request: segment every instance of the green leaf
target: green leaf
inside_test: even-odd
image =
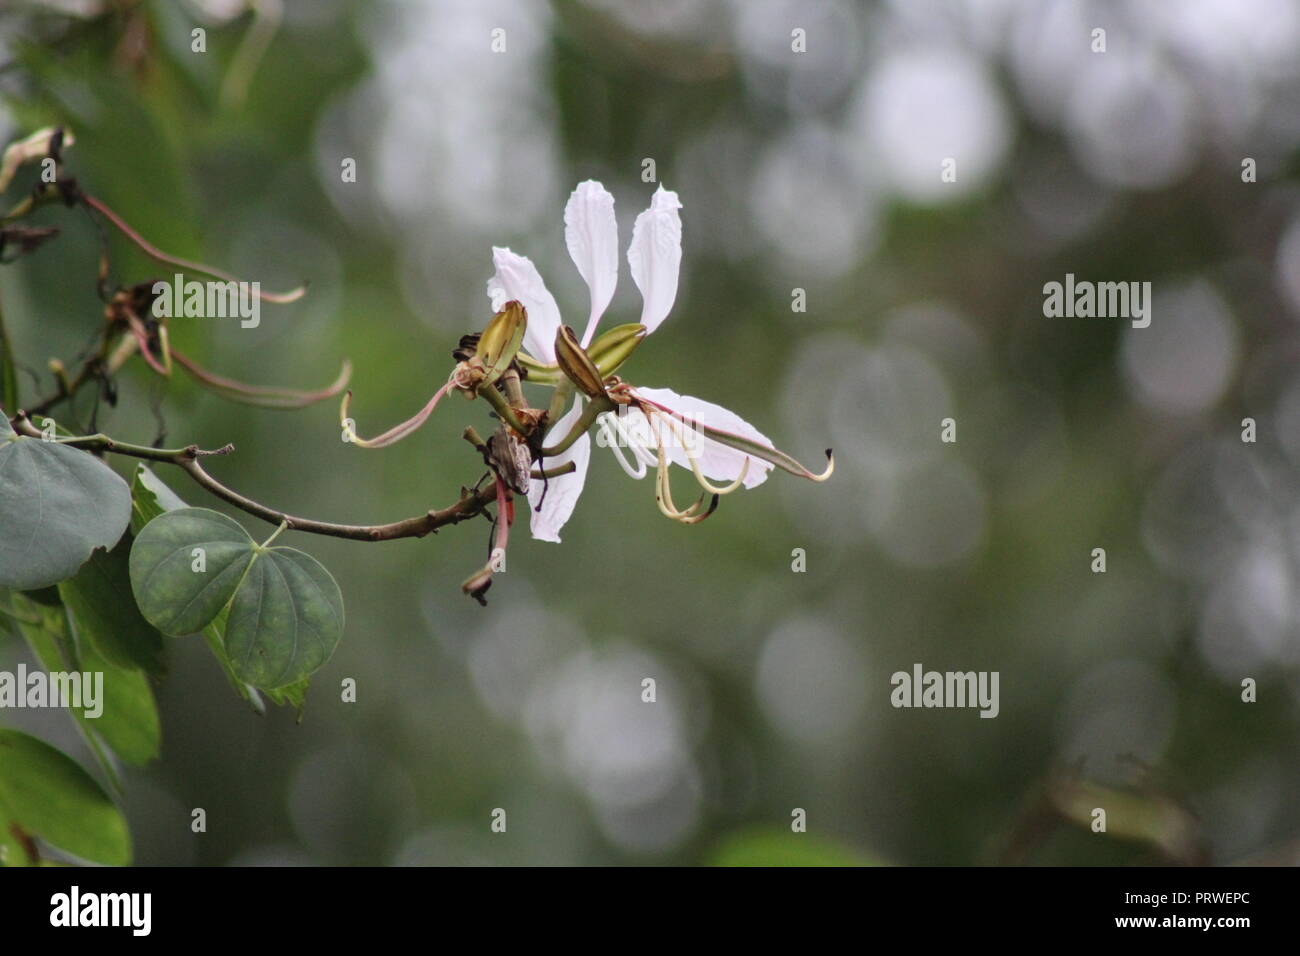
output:
[[[162,636],[142,615],[133,598],[129,570],[132,537],[128,534],[109,552],[97,551],[73,578],[60,583],[58,589],[65,605],[74,616],[79,632],[104,659],[121,668],[139,669],[154,675],[162,674]]]
[[[139,464],[131,485],[133,504],[131,527],[133,535],[138,535],[148,522],[169,511],[187,508],[187,504],[165,484],[144,464]],[[233,688],[260,714],[265,713],[265,706],[257,690],[235,675],[224,646],[224,633],[226,614],[224,610],[202,632],[205,640]],[[301,714],[303,699],[299,698],[285,701],[294,704]]]
[[[15,601],[15,608],[34,624],[25,620],[17,625],[38,663],[47,671],[77,671],[104,674],[100,717],[88,717],[83,708],[72,708],[71,713],[93,751],[102,758],[102,745],[111,748],[123,761],[135,765],[144,765],[159,755],[161,747],[161,726],[152,687],[144,674],[137,669],[119,667],[100,656],[88,641],[75,642],[63,609],[41,608],[20,598]],[[111,765],[101,759],[106,775],[117,786],[116,774]]]
[[[310,678],[305,678],[301,680],[275,689],[267,689],[266,695],[276,705],[293,707],[299,719],[302,717],[306,701],[306,695],[310,685]]]
[[[0,817],[18,825],[47,843],[79,858],[108,865],[128,865],[131,860],[130,836],[125,819],[109,797],[90,775],[68,756],[38,739],[14,730],[0,728]]]
[[[8,820],[4,815],[4,811],[0,808],[0,866],[11,867],[19,867],[33,865],[34,861],[30,859],[26,849],[15,830],[19,826],[16,822]]]
[[[331,574],[313,557],[291,548],[273,547],[260,554],[234,597],[225,633],[225,645],[236,674],[258,688],[279,688],[299,681],[321,667],[330,658],[342,635],[344,613],[341,593]]]
[[[145,618],[165,634],[176,636],[196,633],[210,623],[231,600],[254,559],[256,545],[238,522],[218,512],[200,508],[185,508],[167,512],[147,524],[134,541],[129,560],[130,579],[138,605]]]
[[[132,588],[143,615],[166,635],[190,634],[214,623],[225,609],[227,617],[220,631],[223,654],[234,678],[263,689],[287,688],[283,699],[300,707],[305,687],[296,691],[288,686],[300,683],[329,659],[342,636],[344,613],[341,591],[330,573],[312,557],[293,548],[260,546],[232,519],[207,509],[183,508],[161,514],[145,525],[135,540],[129,560]],[[204,552],[204,563],[195,562],[195,548]]]
[[[66,611],[61,602],[53,607],[39,605],[22,595],[10,592],[10,604],[15,616],[13,623],[26,642],[38,664],[48,672],[61,670],[72,671],[81,669],[69,628]],[[73,718],[85,742],[113,787],[120,790],[121,784],[116,768],[109,758],[106,747],[80,709],[70,709],[69,713]]]
[[[22,592],[23,596],[30,599],[35,602],[46,606],[56,607],[61,606],[63,602],[58,589],[57,585],[43,588],[32,590]]]
[[[85,452],[61,444],[17,435],[0,409],[0,553],[0,586],[26,590],[46,587],[72,576],[96,548],[110,549],[120,539],[128,524],[131,508],[130,493],[124,481],[99,460]]]
[[[85,718],[86,722],[124,762],[137,766],[142,766],[157,758],[161,751],[161,724],[156,702],[149,680],[140,670],[118,667],[101,657],[93,646],[85,646],[81,654],[81,667],[83,671],[104,673],[102,712],[99,718]]]
[[[145,524],[162,514],[189,506],[165,484],[145,464],[138,464],[131,486],[132,502],[131,530],[134,535],[138,535]]]

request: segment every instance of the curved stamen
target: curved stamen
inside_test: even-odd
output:
[[[129,330],[137,344],[138,350],[147,363],[159,374],[165,376],[170,376],[171,372],[170,356],[166,346],[165,332],[166,326],[160,323],[158,341],[165,362],[161,363],[154,356],[151,350],[148,332],[143,323],[133,312],[127,309],[126,316]]]
[[[170,354],[178,365],[198,381],[219,395],[232,401],[263,407],[289,409],[301,408],[337,395],[346,387],[351,373],[351,363],[345,359],[338,377],[328,386],[315,392],[276,387],[254,386],[221,376],[204,368],[191,358],[175,349],[169,349]],[[166,327],[161,325],[160,333]]]
[[[708,517],[716,509],[719,498],[714,495],[706,511],[699,513],[705,499],[703,495],[686,510],[679,510],[672,501],[669,472],[669,463],[663,447],[662,441],[658,441],[658,469],[656,477],[656,501],[660,510],[666,517],[684,524],[696,524]]]
[[[157,261],[184,271],[202,274],[223,282],[241,283],[235,276],[210,266],[169,255],[151,244],[132,228],[112,209],[95,197],[82,192],[80,197],[85,204],[106,218],[113,226],[147,255]],[[299,300],[306,292],[306,284],[285,293],[261,292],[259,284],[253,294],[263,301],[279,304],[287,304]]]
[[[643,407],[650,407],[669,414],[696,428],[706,437],[791,473],[818,482],[824,482],[830,478],[834,470],[833,451],[826,449],[827,467],[821,474],[812,472],[790,456],[770,445],[766,445],[745,436],[711,426],[651,400],[624,385],[610,389],[610,393],[620,399],[630,398]]]
[[[668,420],[674,436],[680,442],[691,468],[698,483],[706,492],[716,495],[726,495],[738,489],[743,483],[753,459],[746,454],[739,476],[729,484],[724,486],[715,486],[705,478],[699,465],[698,459],[692,450],[692,443],[690,439],[684,438],[677,429],[678,423],[673,415],[668,415],[656,409],[655,414]]]
[[[610,447],[623,470],[630,477],[637,480],[643,479],[647,472],[646,465],[634,454],[638,468],[634,470],[628,462],[623,452],[617,435],[612,432],[617,429],[617,423],[612,429],[609,423],[609,418],[614,412],[598,417],[598,425],[605,438],[606,444]]]
[[[657,467],[658,459],[656,455],[651,453],[646,442],[634,435],[630,426],[623,416],[616,411],[609,415],[627,446],[631,448],[637,459],[647,467]],[[650,420],[646,418],[647,426]]]
[[[442,386],[416,415],[372,439],[362,439],[356,432],[348,413],[352,394],[351,389],[346,392],[341,403],[340,413],[341,423],[347,441],[364,448],[382,448],[393,444],[417,430],[428,418],[442,398],[453,385],[455,381],[455,374]]]
[[[658,462],[657,451],[652,452],[648,443],[640,439],[634,434],[630,424],[620,418],[620,423],[629,445],[640,460],[650,467],[657,467]],[[649,426],[649,420],[647,416],[645,420]]]

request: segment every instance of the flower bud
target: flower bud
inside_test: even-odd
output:
[[[557,362],[560,368],[579,391],[591,398],[601,397],[605,395],[605,389],[601,372],[579,343],[573,330],[566,326],[561,326],[556,335],[555,348]]]
[[[482,363],[486,372],[484,384],[492,384],[510,366],[521,346],[527,323],[526,310],[518,301],[510,301],[490,321],[479,338],[475,355]]]

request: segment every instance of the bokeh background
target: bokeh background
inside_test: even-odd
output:
[[[753,0],[85,2],[0,6],[0,127],[7,140],[51,122],[76,131],[67,169],[156,244],[279,288],[311,282],[301,303],[263,309],[261,326],[174,321],[173,340],[214,369],[247,381],[318,387],[350,356],[359,429],[371,433],[413,413],[446,376],[457,337],[484,324],[493,243],[532,256],[573,324],[586,320],[587,293],[563,245],[563,203],[576,182],[596,177],[616,195],[623,244],[655,185],[642,182],[643,159],[683,201],[684,269],[674,314],[626,367],[629,379],[722,402],[810,464],[833,445],[838,473],[824,486],[779,474],[694,528],[662,519],[649,481],[632,483],[600,449],[561,546],[513,536],[508,568],[480,609],[458,587],[487,553],[486,522],[382,546],[291,535],[339,577],[349,610],[345,642],[315,680],[304,715],[250,712],[197,639],[170,642],[162,761],[128,775],[124,800],[141,864],[503,864],[1296,862],[1300,832],[1300,472],[1300,5],[1292,0],[902,0],[887,2]],[[98,424],[120,437],[235,445],[213,472],[245,493],[298,514],[368,524],[446,505],[482,472],[460,430],[489,425],[480,404],[446,403],[419,435],[380,453],[342,444],[334,402],[292,413],[244,408],[132,366]],[[75,358],[103,321],[95,286],[98,233],[84,214],[44,210],[60,239],[0,273],[0,290],[17,352],[48,392],[47,357]],[[889,675],[919,662],[929,669],[999,671],[1001,714],[891,708]],[[1153,283],[1154,321],[1044,318],[1042,286],[1070,272],[1083,279]],[[115,281],[129,284],[169,273],[113,237]],[[84,756],[63,714],[4,716]],[[607,323],[636,320],[641,304],[625,267]],[[190,503],[224,507],[164,469],[159,473]],[[1088,830],[1093,806],[1110,807],[1110,833]],[[190,52],[193,27],[207,29],[207,53]],[[190,833],[194,807],[207,810],[208,833]],[[942,418],[957,420],[957,442],[939,441]],[[507,833],[490,832],[492,809],[508,811]],[[1258,702],[1241,702],[1242,679],[1258,681]],[[793,809],[806,810],[808,833],[790,832]],[[359,699],[340,702],[340,681],[352,677]],[[657,703],[640,700],[645,677],[657,681]],[[342,159],[356,159],[356,183],[341,181]]]

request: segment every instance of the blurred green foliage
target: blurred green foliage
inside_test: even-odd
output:
[[[67,168],[154,244],[279,288],[310,284],[303,302],[264,309],[260,328],[178,323],[173,342],[211,368],[244,381],[315,388],[350,357],[359,431],[407,418],[446,377],[458,336],[483,327],[492,243],[532,255],[568,316],[587,308],[563,248],[562,200],[577,181],[595,176],[616,192],[623,238],[653,188],[640,180],[645,156],[684,201],[684,276],[674,315],[623,371],[628,379],[723,402],[806,462],[834,443],[841,470],[826,487],[774,480],[731,498],[702,527],[682,528],[659,517],[649,482],[633,484],[598,449],[584,497],[559,546],[528,540],[522,523],[486,610],[467,602],[457,585],[487,552],[486,522],[380,545],[287,535],[336,573],[349,607],[346,635],[304,705],[256,714],[196,639],[167,643],[167,675],[156,684],[162,758],[122,775],[136,863],[662,863],[740,865],[1213,862],[1292,853],[1299,818],[1294,626],[1276,651],[1237,661],[1207,652],[1249,630],[1203,620],[1205,590],[1232,567],[1183,576],[1152,556],[1174,529],[1216,543],[1220,517],[1191,492],[1228,479],[1204,469],[1175,494],[1164,479],[1181,455],[1235,439],[1244,414],[1277,421],[1294,361],[1294,318],[1269,290],[1281,214],[1294,197],[1296,151],[1246,194],[1232,148],[1207,151],[1182,177],[1154,189],[1099,188],[1095,222],[1050,242],[1025,225],[1024,185],[1041,173],[1087,182],[1071,139],[1027,107],[1018,84],[994,67],[1015,133],[994,174],[953,201],[926,203],[881,188],[845,261],[799,262],[773,238],[772,194],[836,181],[831,152],[764,176],[759,160],[809,129],[874,163],[847,123],[857,84],[889,53],[867,42],[897,11],[851,4],[834,82],[804,104],[782,66],[762,74],[716,4],[686,31],[637,26],[596,3],[449,5],[291,2],[239,105],[221,105],[222,87],[252,19],[204,20],[191,5],[149,0],[81,21],[29,6],[0,13],[2,115],[11,137],[54,123],[76,130]],[[376,453],[343,444],[333,403],[291,413],[244,408],[134,363],[119,378],[117,407],[86,398],[59,421],[135,441],[237,446],[212,472],[244,493],[299,514],[359,524],[393,520],[451,503],[483,470],[459,432],[488,424],[479,407],[447,402],[418,436]],[[1067,273],[1118,279],[1207,280],[1226,303],[1237,359],[1221,393],[1189,415],[1165,415],[1137,401],[1123,322],[1045,320],[1040,286]],[[116,285],[164,277],[162,268],[79,213],[45,208],[34,221],[60,227],[58,239],[0,272],[0,295],[23,401],[50,390],[49,357],[71,366],[104,321],[95,275],[100,243],[109,243]],[[918,662],[943,669],[1000,671],[1001,715],[890,708],[889,674]],[[86,744],[59,714],[4,716],[92,766]],[[1086,806],[1050,797],[1062,774],[1112,804],[1110,833],[1090,833]],[[831,192],[791,234],[816,236],[868,201]],[[158,476],[189,503],[233,513],[258,541],[270,534],[160,467]],[[1289,501],[1288,450],[1270,436],[1279,477],[1257,500]],[[637,318],[626,269],[606,327]],[[487,28],[506,22],[512,51],[489,62]],[[529,197],[530,206],[475,204],[484,191]],[[0,624],[0,663],[29,659]],[[481,41],[485,65],[465,73],[457,56]],[[356,189],[337,179],[342,157],[359,158]],[[957,445],[939,446],[939,419],[958,419]],[[787,832],[793,807],[807,808],[808,834]],[[1259,679],[1259,702],[1241,703],[1239,679]],[[125,860],[117,846],[84,848],[88,859]],[[770,28],[778,48],[790,34],[778,4]],[[191,28],[204,23],[208,53],[190,53]],[[790,312],[792,287],[808,289],[808,314]],[[1107,574],[1089,572],[1090,550],[1106,546]],[[508,810],[507,833],[489,831],[493,808]],[[808,572],[791,573],[794,548],[806,549]],[[656,703],[640,700],[644,677],[657,680]],[[206,810],[207,832],[191,832],[192,809]],[[343,680],[356,680],[356,703],[341,700]]]

